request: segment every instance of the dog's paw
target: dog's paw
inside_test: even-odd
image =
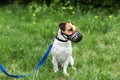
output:
[[[72,68],[72,69],[76,71],[76,69],[73,65]]]
[[[58,69],[54,69],[54,72],[57,73],[58,71]]]
[[[63,72],[64,76],[68,77],[70,75],[66,72]]]

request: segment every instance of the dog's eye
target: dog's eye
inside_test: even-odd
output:
[[[73,31],[73,30],[72,26],[68,31]]]

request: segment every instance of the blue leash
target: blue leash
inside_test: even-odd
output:
[[[28,74],[22,75],[12,75],[8,73],[4,67],[0,64],[0,70],[6,75],[10,77],[17,78],[25,78],[30,76],[34,74],[43,64],[47,58],[49,54],[52,47],[53,43],[51,43],[48,48],[45,54],[42,59],[32,72]]]

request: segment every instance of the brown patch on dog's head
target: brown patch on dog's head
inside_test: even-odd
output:
[[[64,23],[60,23],[59,26],[59,27],[62,32],[63,33],[69,35],[71,35],[74,31],[75,33],[76,29],[74,25],[72,24],[74,23],[68,22]]]

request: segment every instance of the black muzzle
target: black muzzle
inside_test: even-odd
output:
[[[71,41],[76,43],[81,41],[83,36],[82,35],[82,34],[77,31],[76,31],[71,35],[67,35],[62,33],[63,36],[67,39]]]
[[[73,42],[77,42],[76,43],[81,41],[82,39],[82,34],[77,31],[76,30],[73,34],[68,36],[68,39]]]

